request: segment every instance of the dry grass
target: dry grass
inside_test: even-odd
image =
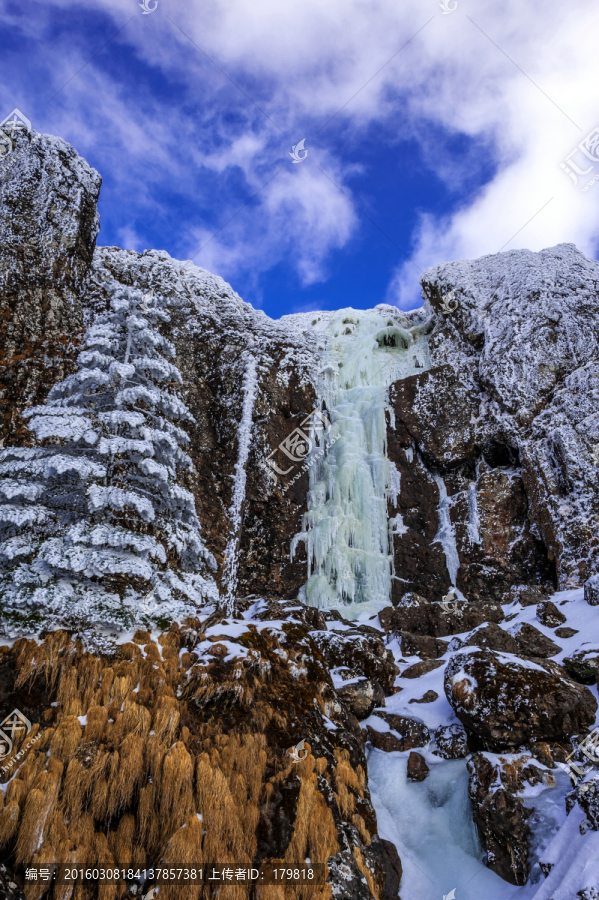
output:
[[[6,804],[0,814],[0,847],[5,847],[11,840],[17,832],[19,820],[20,810],[19,805],[15,800]]]
[[[203,862],[202,849],[203,825],[198,815],[191,815],[175,833],[169,842],[163,856],[163,861],[166,866],[171,865],[188,866],[192,868],[200,868]],[[164,885],[160,890],[160,894],[163,900],[199,900],[202,892],[202,885]]]
[[[376,900],[380,900],[378,887],[373,876],[373,874],[369,868],[363,855],[359,847],[355,846],[352,849],[357,866],[366,879],[369,888]]]
[[[182,647],[192,647],[194,623],[179,631],[176,626],[155,643],[148,632],[138,632],[111,663],[85,652],[62,631],[48,636],[41,645],[23,639],[15,644],[17,685],[23,687],[42,677],[58,705],[44,712],[42,738],[17,770],[5,796],[0,791],[0,844],[20,865],[47,864],[56,861],[109,866],[145,867],[150,861],[189,866],[213,862],[252,866],[257,858],[260,822],[284,784],[301,778],[293,829],[281,863],[288,864],[307,858],[323,861],[340,850],[334,815],[317,786],[321,776],[333,787],[340,814],[354,825],[366,846],[371,838],[356,808],[357,799],[365,797],[365,772],[352,767],[347,750],[335,749],[335,765],[311,753],[299,766],[290,763],[285,742],[290,730],[288,709],[279,702],[280,685],[273,676],[272,665],[253,648],[247,658],[221,667],[213,678],[210,666],[190,668],[198,658],[192,651],[179,654]],[[255,893],[262,900],[330,900],[330,885],[289,887],[265,886]],[[208,886],[163,886],[160,891],[161,900],[208,900],[215,895]],[[114,885],[104,885],[94,894],[77,887],[72,900],[119,900],[123,890]],[[245,900],[249,895],[247,885],[227,887],[227,900]],[[66,886],[55,886],[43,900],[71,900]],[[26,900],[41,900],[43,885],[27,885]],[[236,725],[230,730],[222,724],[221,709],[234,711]],[[315,696],[307,691],[303,702],[313,711]],[[200,719],[194,709],[208,710]],[[87,717],[83,728],[77,717]]]

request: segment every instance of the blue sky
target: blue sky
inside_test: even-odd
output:
[[[47,0],[43,2],[0,2],[4,58],[0,98],[4,116],[17,106],[39,131],[62,136],[102,174],[100,245],[164,249],[178,259],[188,259],[224,277],[245,299],[274,317],[295,311],[395,303],[405,309],[419,305],[418,277],[425,268],[440,262],[523,247],[535,250],[563,241],[574,241],[587,255],[596,256],[599,233],[599,183],[583,191],[586,177],[571,178],[560,164],[583,142],[571,160],[578,171],[599,172],[599,154],[590,135],[599,124],[599,110],[595,94],[599,65],[595,46],[599,12],[595,3],[512,0],[491,5],[470,0],[413,0],[306,0],[289,5],[278,0],[159,0],[153,12],[144,15],[137,0]],[[304,138],[307,158],[294,165],[289,151]]]

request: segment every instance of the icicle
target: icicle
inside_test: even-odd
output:
[[[478,477],[478,465],[477,463],[476,479],[468,484],[468,531],[469,539],[472,544],[481,544],[481,540],[479,531],[480,521],[478,511],[477,497]]]
[[[389,464],[386,453],[386,415],[389,385],[399,379],[415,373],[414,359],[429,360],[426,339],[411,329],[409,321],[398,311],[381,308],[369,311],[343,310],[331,317],[328,328],[328,346],[321,370],[323,382],[320,399],[330,413],[332,428],[326,455],[310,468],[310,488],[308,498],[308,513],[304,516],[303,531],[292,541],[292,555],[300,540],[306,544],[309,572],[306,593],[310,605],[325,607],[342,607],[345,615],[379,609],[388,604],[393,572],[392,531],[394,526],[401,528],[403,523],[394,522],[390,529],[387,514],[387,499],[399,492],[399,472]]]
[[[229,508],[230,522],[230,538],[225,553],[225,561],[223,581],[226,589],[228,607],[232,607],[232,603],[237,585],[238,559],[238,548],[241,529],[241,515],[242,505],[245,498],[246,482],[247,475],[246,468],[250,448],[252,428],[253,410],[257,392],[257,368],[258,362],[255,357],[248,355],[243,381],[243,391],[244,397],[241,420],[238,429],[238,459],[235,467],[236,471],[231,504]]]
[[[457,550],[455,534],[454,528],[451,522],[450,513],[450,504],[445,484],[443,478],[437,474],[433,474],[434,479],[438,487],[439,493],[439,506],[438,510],[439,520],[439,527],[433,543],[441,543],[446,559],[446,564],[450,577],[452,586],[456,586],[457,571],[459,567],[459,558]]]

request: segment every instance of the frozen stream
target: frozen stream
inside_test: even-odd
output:
[[[406,773],[408,753],[387,753],[372,748],[368,757],[369,784],[378,820],[379,834],[397,847],[403,866],[403,876],[400,891],[401,900],[441,900],[455,889],[455,900],[531,900],[544,881],[535,862],[539,851],[548,842],[565,818],[565,794],[570,787],[568,776],[556,774],[559,783],[555,788],[545,790],[536,798],[527,802],[526,806],[537,808],[531,822],[533,829],[531,882],[525,887],[517,888],[507,883],[483,864],[468,794],[468,773],[465,760],[447,761],[426,753],[430,773],[422,783],[409,783]]]

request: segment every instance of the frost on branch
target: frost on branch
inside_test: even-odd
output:
[[[159,303],[147,310],[139,291],[121,288],[113,295],[109,313],[99,316],[88,332],[77,371],[52,388],[45,404],[24,411],[30,428],[42,446],[5,448],[0,454],[0,617],[11,630],[70,623],[74,626],[96,624],[120,628],[152,620],[160,624],[194,614],[198,607],[219,598],[209,571],[216,563],[202,541],[193,496],[178,483],[178,470],[191,467],[191,461],[183,448],[189,439],[178,423],[193,417],[172,389],[182,378],[172,361],[176,352],[156,327],[170,319]]]

